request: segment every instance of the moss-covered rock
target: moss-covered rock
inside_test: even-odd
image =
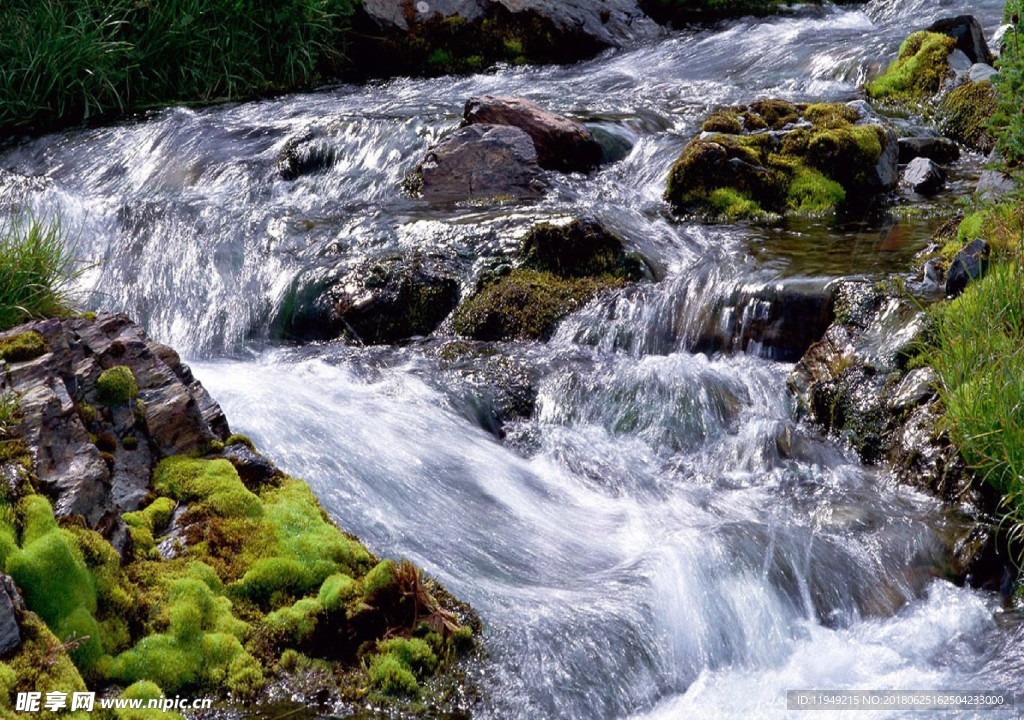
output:
[[[944,81],[954,75],[947,59],[956,47],[956,40],[944,34],[920,31],[909,36],[900,47],[898,57],[881,76],[866,85],[865,90],[871,98],[910,101],[926,99],[938,93]]]
[[[640,257],[625,253],[620,239],[591,220],[578,220],[566,225],[540,224],[529,232],[516,255],[521,267],[483,279],[476,293],[460,305],[453,317],[453,326],[458,334],[478,340],[549,339],[562,318],[585,305],[601,291],[619,287],[644,277],[646,268]]]
[[[749,105],[722,110],[712,116],[709,128],[741,128],[737,132],[709,131],[689,143],[669,173],[665,196],[675,212],[700,214],[727,219],[768,219],[785,213],[820,214],[831,212],[852,200],[864,200],[892,188],[896,182],[897,148],[894,134],[882,125],[862,121],[856,108],[841,104],[795,104],[780,100],[764,100]]]
[[[4,360],[10,363],[22,362],[36,358],[48,351],[45,340],[38,332],[28,331],[6,336],[0,340],[0,360]]]
[[[989,81],[975,82],[968,81],[953,90],[943,97],[939,104],[939,126],[944,135],[973,149],[987,153],[995,147],[995,137],[990,122],[997,109],[996,90]]]

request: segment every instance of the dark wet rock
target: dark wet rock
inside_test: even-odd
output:
[[[276,171],[283,180],[293,181],[303,176],[318,173],[330,168],[336,160],[336,148],[319,128],[310,128],[287,141],[278,158],[276,165]]]
[[[539,196],[546,189],[546,181],[538,163],[537,152],[531,137],[519,128],[495,125],[471,125],[457,130],[428,151],[426,158],[410,182],[414,190],[416,185],[424,198],[435,201],[454,201],[474,199],[491,199],[501,197],[521,198]]]
[[[920,136],[920,137],[899,138],[899,162],[903,164],[909,163],[916,158],[926,158],[943,165],[954,162],[960,158],[960,150],[958,144],[947,138]]]
[[[935,162],[927,158],[919,157],[909,163],[903,174],[903,183],[916,193],[924,195],[930,195],[939,191],[945,183],[946,179],[945,171]]]
[[[273,462],[244,442],[239,442],[226,447],[222,454],[235,468],[243,482],[250,488],[259,488],[281,474]]]
[[[721,352],[743,352],[783,362],[794,362],[801,358],[810,346],[821,338],[833,319],[836,286],[814,280],[790,280],[757,287],[746,286],[737,288],[714,304],[686,346],[692,352],[716,353]]]
[[[983,27],[975,17],[968,15],[962,15],[938,20],[928,27],[927,31],[946,35],[953,38],[956,42],[956,48],[965,54],[969,59],[971,63],[981,63],[992,64],[994,59],[986,41]]]
[[[621,239],[592,221],[584,220],[563,225],[541,224],[532,229],[525,239],[516,257],[520,267],[506,266],[503,271],[483,276],[475,294],[460,305],[453,317],[453,327],[460,336],[483,341],[523,339],[549,339],[562,318],[581,308],[601,292],[621,287],[646,276],[646,266],[640,257],[625,253]]]
[[[621,126],[610,123],[592,123],[587,126],[594,138],[600,146],[601,150],[600,164],[608,164],[618,162],[628,157],[636,143],[638,138],[636,134]]]
[[[354,69],[372,76],[479,71],[497,62],[543,62],[568,63],[591,57],[609,47],[619,47],[660,34],[660,29],[640,9],[636,0],[473,0],[432,0],[428,3],[418,3],[411,0],[367,0],[358,7],[354,21],[353,43],[348,53]]]
[[[279,320],[287,337],[305,340],[323,340],[345,337],[367,344],[391,344],[431,334],[457,305],[459,297],[459,280],[441,259],[413,254],[407,257],[397,256],[367,261],[352,267],[343,267],[328,273],[326,278],[309,282],[293,303],[290,315]]]
[[[8,576],[0,574],[0,659],[14,650],[21,644],[20,618],[25,609],[24,603],[12,579]]]
[[[956,254],[948,269],[945,289],[947,297],[956,297],[963,293],[969,283],[984,276],[988,269],[989,263],[990,249],[986,241],[980,238],[975,238]]]
[[[51,498],[57,516],[81,515],[90,527],[97,528],[111,513],[136,510],[147,494],[153,465],[165,456],[196,451],[225,436],[227,421],[174,352],[150,340],[141,329],[124,316],[103,314],[94,320],[82,318],[33,322],[0,335],[0,339],[28,331],[38,332],[46,341],[47,353],[28,361],[8,363],[0,387],[20,394],[22,420],[15,429],[16,436],[24,442],[34,462],[34,473],[39,487]],[[103,402],[96,386],[103,371],[117,367],[129,368],[138,386],[137,396],[115,404]]]
[[[937,376],[932,368],[924,367],[913,370],[904,377],[895,388],[891,402],[891,407],[897,411],[902,411],[922,405],[928,400],[936,395],[937,389]]]
[[[865,113],[861,104],[794,104],[784,100],[770,99],[717,111],[705,121],[703,134],[689,143],[670,171],[664,197],[676,212],[701,214],[730,219],[747,218],[758,219],[786,213],[819,214],[833,211],[841,205],[870,201],[895,187],[898,180],[898,141],[891,127],[877,122],[873,114]]]
[[[534,371],[520,360],[495,350],[492,346],[458,340],[446,343],[436,351],[442,368],[441,382],[454,408],[482,428],[500,438],[504,438],[506,425],[513,421],[531,417],[536,406],[538,377]]]
[[[497,125],[517,127],[527,133],[532,139],[537,152],[538,162],[542,168],[566,172],[588,172],[601,163],[602,149],[589,130],[579,123],[545,110],[535,103],[524,98],[483,96],[469,99],[465,106],[464,125]]]

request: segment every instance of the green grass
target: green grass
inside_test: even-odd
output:
[[[0,119],[0,128],[12,131],[28,128],[44,129],[159,104],[237,99],[310,85],[342,66],[348,22],[355,0],[51,0],[4,0],[0,13]]]
[[[42,221],[21,215],[7,221],[6,225],[0,225],[0,331],[6,330],[29,320],[65,316],[71,313],[73,284],[81,269],[75,257],[73,247],[59,221]]]

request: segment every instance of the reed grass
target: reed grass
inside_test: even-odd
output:
[[[99,117],[117,116],[135,109],[171,103],[234,100],[311,85],[340,68],[344,60],[345,36],[355,0],[3,0],[0,7],[0,127],[8,132],[61,126]]]
[[[43,221],[26,216],[13,218],[0,228],[0,331],[6,330],[29,320],[65,316],[73,312],[73,300],[74,284],[81,270],[73,248],[61,223],[57,220]]]

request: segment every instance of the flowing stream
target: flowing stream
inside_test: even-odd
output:
[[[939,503],[891,482],[883,469],[863,467],[843,448],[796,422],[784,381],[792,366],[757,350],[710,356],[692,351],[691,334],[737,288],[907,270],[942,218],[940,209],[969,187],[980,160],[967,158],[946,193],[912,213],[888,212],[866,220],[804,221],[771,228],[671,222],[659,201],[668,167],[712,107],[763,97],[850,100],[868,71],[889,60],[908,31],[940,17],[972,12],[992,31],[1001,17],[1003,0],[875,0],[867,5],[802,9],[786,16],[668,34],[657,42],[569,67],[509,68],[468,78],[406,79],[202,110],[171,109],[138,121],[35,138],[0,150],[0,205],[60,216],[94,266],[81,281],[95,306],[131,313],[157,339],[182,351],[234,424],[290,473],[309,480],[331,515],[380,554],[411,558],[477,609],[485,622],[489,656],[476,671],[490,692],[475,716],[499,719],[783,718],[787,689],[1024,690],[1024,629],[996,596],[938,581],[955,521]],[[549,344],[509,343],[447,363],[437,338],[400,347],[365,348],[337,342],[292,348],[276,338],[274,318],[321,268],[414,249],[430,251],[460,271],[468,290],[481,263],[510,249],[540,219],[594,216],[650,259],[660,280],[598,301],[566,321]],[[524,95],[633,145],[625,158],[588,177],[560,175],[540,201],[435,207],[402,194],[401,181],[433,141],[458,124],[464,99],[482,93]],[[336,155],[332,168],[288,183],[273,168],[284,143],[312,128],[328,139]],[[538,390],[533,415],[507,424],[503,441],[491,431],[493,366]],[[1015,717],[1006,709],[977,717]]]

